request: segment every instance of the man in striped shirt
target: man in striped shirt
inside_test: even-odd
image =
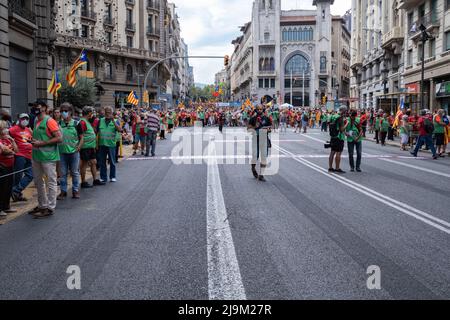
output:
[[[146,140],[146,157],[149,157],[150,151],[150,145],[151,147],[151,156],[155,158],[155,153],[156,141],[157,135],[160,130],[160,119],[155,110],[151,108],[151,112],[149,116],[148,115],[147,124],[148,132]]]

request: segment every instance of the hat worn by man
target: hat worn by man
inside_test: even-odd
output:
[[[28,118],[29,119],[30,118],[28,114],[24,113],[23,113],[21,114],[20,114],[18,118],[21,119]]]

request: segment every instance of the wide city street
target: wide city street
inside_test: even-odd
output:
[[[347,150],[343,152],[342,168],[347,174],[328,173],[328,150],[323,146],[329,135],[316,129],[304,134],[294,134],[291,127],[287,133],[272,134],[271,161],[279,168],[275,174],[266,176],[267,183],[256,180],[250,172],[248,138],[231,142],[228,138],[247,131],[243,128],[225,128],[221,137],[216,128],[194,133],[194,128],[176,129],[172,139],[157,142],[156,157],[148,158],[138,155],[122,161],[118,167],[117,182],[83,192],[83,200],[68,199],[58,202],[57,212],[51,217],[41,221],[26,214],[0,227],[0,299],[276,299],[447,299],[450,295],[450,211],[449,158],[433,160],[430,153],[421,153],[417,159],[393,146],[382,147],[370,141],[363,141],[362,173],[349,172]],[[81,290],[68,290],[67,283],[69,266],[78,266],[81,273]],[[194,149],[199,146],[193,142],[192,149],[181,149],[182,141],[192,141],[202,139],[203,156],[195,156]],[[368,282],[374,267],[379,271],[381,290],[371,290]]]

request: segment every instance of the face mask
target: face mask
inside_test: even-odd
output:
[[[41,109],[34,109],[34,113],[37,117],[38,116],[41,114]]]
[[[29,122],[28,120],[21,120],[20,122],[21,126],[26,127],[28,126]]]
[[[61,113],[62,117],[65,119],[67,119],[69,116],[69,112],[65,111]]]

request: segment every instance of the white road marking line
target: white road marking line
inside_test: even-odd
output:
[[[450,178],[450,174],[447,174],[433,170],[417,166],[392,160],[386,159],[379,159],[390,163],[391,163],[407,167],[421,171],[445,177]]]
[[[377,192],[376,191],[338,175],[328,173],[328,171],[318,166],[311,162],[304,159],[299,159],[294,156],[293,159],[298,162],[326,176],[363,194],[377,201],[387,205],[395,209],[419,220],[450,235],[450,223],[441,219],[435,217],[425,212],[410,206],[406,204]],[[290,154],[290,152],[280,147],[278,147],[281,153]]]
[[[246,296],[236,255],[234,245],[230,228],[222,190],[219,171],[217,162],[213,156],[215,153],[215,146],[211,142],[208,147],[208,152],[211,157],[207,167],[207,195],[206,199],[207,209],[207,245],[208,267],[208,291],[210,300],[246,300]]]

